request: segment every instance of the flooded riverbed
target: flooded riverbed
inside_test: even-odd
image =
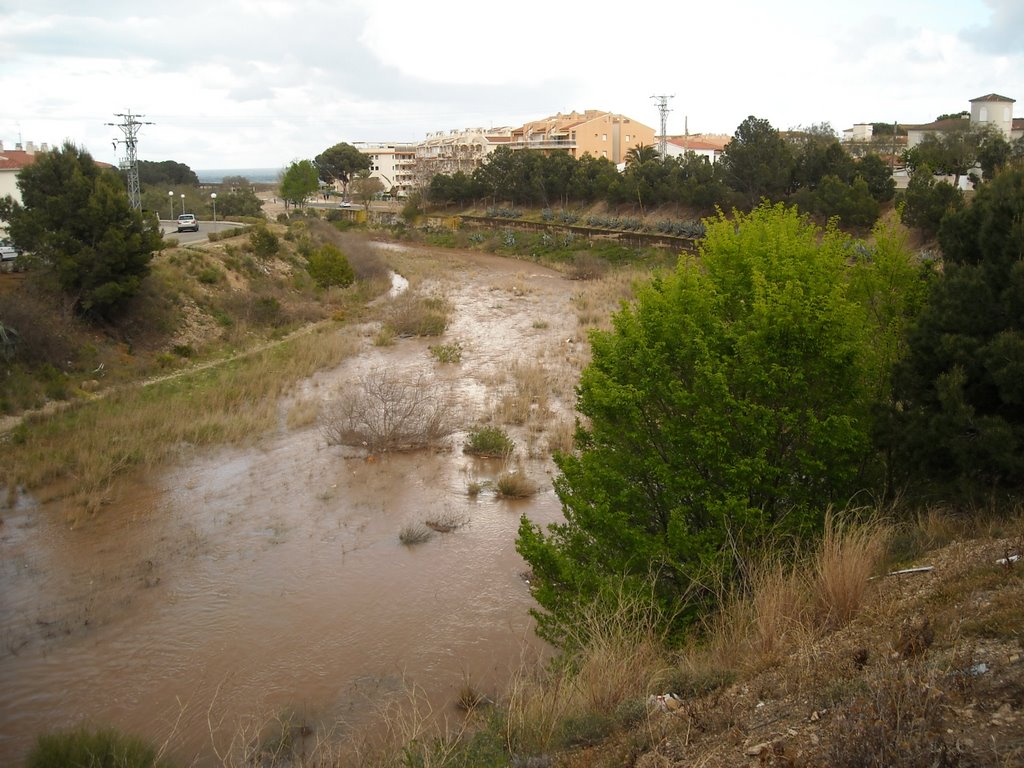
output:
[[[445,340],[462,345],[462,363],[442,366],[431,357],[426,340],[404,340],[386,348],[372,345],[373,328],[363,329],[362,353],[340,368],[309,379],[281,405],[281,429],[255,447],[194,455],[158,474],[127,480],[96,517],[71,528],[58,508],[24,499],[2,515],[0,552],[0,764],[19,763],[40,732],[81,722],[115,726],[169,745],[172,757],[207,765],[246,720],[289,712],[312,724],[329,724],[337,734],[368,721],[380,699],[416,684],[440,707],[449,706],[467,677],[482,691],[497,692],[524,654],[546,651],[532,634],[531,600],[513,544],[521,513],[541,523],[559,518],[546,440],[571,417],[571,381],[581,361],[568,283],[545,269],[493,257],[447,255],[444,281],[430,281],[455,307]],[[458,392],[458,417],[463,430],[488,419],[513,388],[509,370],[530,363],[547,375],[550,392],[532,402],[530,419],[506,426],[517,442],[520,467],[541,490],[522,501],[497,498],[486,486],[502,467],[461,453],[464,432],[456,433],[444,450],[373,456],[327,443],[313,422],[290,428],[290,414],[305,404],[328,404],[337,387],[375,369],[427,374]],[[412,547],[399,543],[402,526],[432,519],[456,521],[460,527]]]

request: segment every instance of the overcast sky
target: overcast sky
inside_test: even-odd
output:
[[[19,140],[58,144],[67,138],[89,149],[97,160],[117,162],[111,140],[122,135],[107,124],[129,110],[154,123],[141,130],[139,158],[184,162],[194,169],[275,167],[313,156],[338,141],[416,141],[431,131],[477,126],[517,125],[555,113],[592,108],[621,113],[658,129],[660,119],[651,95],[671,95],[668,133],[730,133],[751,113],[781,129],[828,121],[838,132],[858,121],[928,122],[939,114],[969,108],[968,99],[994,92],[1017,100],[1014,116],[1024,116],[1024,0],[804,0],[693,2],[498,3],[463,0],[171,0],[162,3],[114,0],[0,0],[0,138],[9,149]]]

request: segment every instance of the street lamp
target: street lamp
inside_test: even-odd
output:
[[[180,199],[181,197],[182,210],[182,214],[186,213],[185,212],[185,194],[181,192]]]
[[[216,223],[216,201],[217,195],[215,192],[210,194],[213,208],[213,220],[214,226]]]
[[[174,194],[173,190],[168,192],[169,197],[170,209],[170,220],[174,220],[173,209],[173,198]]]

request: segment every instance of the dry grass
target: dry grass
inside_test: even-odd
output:
[[[501,472],[494,481],[494,486],[498,495],[505,498],[518,499],[528,498],[538,492],[538,487],[525,473],[520,467],[515,469],[507,469]]]
[[[54,495],[73,498],[88,511],[95,511],[110,497],[116,478],[132,468],[157,466],[176,455],[183,445],[199,446],[240,443],[252,440],[277,426],[279,400],[295,383],[318,370],[337,365],[356,350],[354,339],[336,330],[320,327],[314,332],[300,334],[255,353],[151,383],[147,386],[126,387],[91,402],[77,404],[49,418],[30,419],[19,432],[17,449],[6,454],[10,481],[31,489],[51,484]]]
[[[447,328],[453,308],[446,298],[438,296],[424,296],[407,291],[391,300],[383,326],[393,335],[399,337],[432,337],[441,336]]]
[[[809,556],[788,557],[780,553],[770,554],[749,568],[744,584],[720,598],[721,610],[707,618],[704,630],[707,642],[692,654],[689,662],[697,667],[709,664],[721,669],[750,671],[774,664],[793,651],[806,648],[825,634],[851,621],[863,607],[870,588],[870,579],[882,563],[890,530],[876,521],[857,524],[843,522],[829,514],[822,538]]]
[[[566,641],[576,649],[572,657],[540,673],[536,668],[522,670],[514,676],[507,697],[507,741],[513,753],[544,754],[567,738],[567,731],[586,723],[599,730],[613,727],[613,716],[624,702],[646,698],[649,682],[663,670],[667,653],[658,627],[663,624],[649,595],[632,595],[621,591],[602,604],[587,606],[581,611],[573,633]]]
[[[593,327],[605,330],[611,329],[611,314],[620,308],[621,303],[631,301],[635,294],[635,288],[638,282],[649,280],[651,276],[650,272],[640,268],[629,268],[611,271],[600,278],[586,282],[581,290],[573,296],[571,302],[576,311],[578,324],[582,327]]]
[[[434,532],[424,523],[417,522],[407,524],[402,527],[399,533],[399,539],[401,543],[410,546],[426,542],[432,538]]]
[[[856,525],[845,525],[831,514],[826,517],[825,531],[814,560],[812,594],[817,611],[817,622],[832,629],[843,626],[855,616],[863,604],[869,585],[869,579],[876,571],[885,554],[887,541],[891,534],[890,530],[875,521]]]
[[[286,416],[286,424],[289,429],[298,429],[310,426],[316,423],[319,414],[320,404],[318,400],[314,398],[304,397],[296,400],[289,406]]]
[[[468,523],[468,519],[463,515],[450,510],[446,510],[438,514],[428,518],[424,522],[425,526],[431,530],[440,533],[448,533],[454,531]]]

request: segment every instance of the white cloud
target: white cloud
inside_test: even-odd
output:
[[[18,138],[55,143],[70,138],[88,146],[99,159],[114,160],[107,123],[129,108],[155,122],[141,136],[140,157],[178,160],[195,168],[275,166],[316,153],[339,140],[415,140],[428,131],[479,125],[513,125],[559,111],[592,108],[615,110],[653,126],[659,121],[651,94],[674,94],[668,130],[715,131],[729,133],[750,113],[783,127],[828,121],[837,129],[865,120],[929,121],[938,113],[966,107],[969,98],[994,91],[1024,101],[1024,57],[1019,2],[988,0],[865,0],[842,7],[810,0],[691,6],[685,3],[626,6],[484,6],[465,0],[392,0],[225,0],[141,6],[117,0],[100,4],[38,0],[14,11],[0,5],[0,136],[8,147]]]

